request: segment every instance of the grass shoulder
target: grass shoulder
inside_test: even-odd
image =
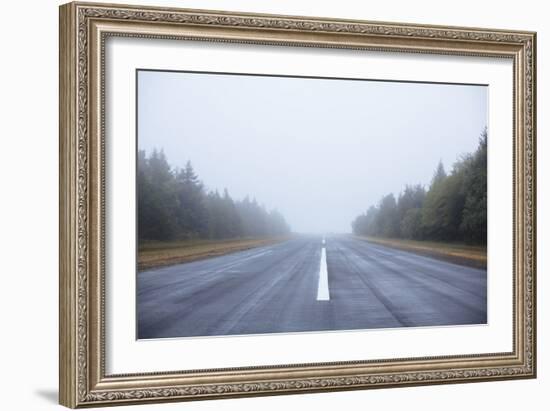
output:
[[[373,237],[355,236],[359,239],[373,243],[419,254],[447,261],[454,263],[473,267],[486,269],[487,265],[487,251],[486,246],[469,245],[460,243],[450,243],[401,239]]]
[[[224,255],[253,248],[270,245],[287,240],[290,237],[274,237],[270,238],[248,238],[217,240],[206,240],[202,239],[165,242],[157,241],[151,241],[141,242],[138,248],[137,266],[139,271],[203,259]]]

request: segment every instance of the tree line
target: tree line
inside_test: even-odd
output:
[[[290,228],[282,214],[275,210],[268,211],[254,199],[247,197],[239,201],[232,199],[226,188],[221,195],[217,190],[208,191],[195,172],[189,160],[184,168],[171,168],[163,151],[153,150],[149,156],[144,150],[138,150],[137,166],[138,238],[142,240],[154,240],[165,241],[191,239],[226,239],[244,237],[263,237],[283,235],[290,233]]]
[[[407,185],[397,198],[391,193],[384,196],[376,206],[372,206],[363,214],[356,217],[352,224],[352,232],[357,235],[452,242],[461,242],[484,245],[487,243],[487,131],[484,130],[479,139],[479,143],[475,152],[464,155],[454,164],[451,172],[447,174],[440,161],[427,190],[421,185]]]

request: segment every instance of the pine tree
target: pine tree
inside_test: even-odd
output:
[[[474,153],[461,156],[454,165],[451,172],[447,174],[441,161],[437,165],[427,192],[421,185],[411,186],[407,185],[396,201],[392,194],[384,196],[377,207],[371,206],[367,212],[356,217],[352,224],[352,229],[355,234],[362,235],[380,236],[443,241],[464,241],[477,244],[486,244],[487,238],[487,129],[481,133],[478,148]]]
[[[175,179],[163,151],[154,150],[147,160],[144,154],[138,156],[138,181],[144,181],[143,186],[138,187],[138,217],[142,224],[138,228],[139,235],[142,239],[155,240],[170,240],[175,238],[177,233],[177,220],[176,216],[177,204],[177,198],[175,190]]]
[[[469,168],[465,174],[465,184],[468,188],[466,196],[460,229],[466,242],[481,244],[487,244],[487,130],[485,129],[480,138],[478,148],[471,159],[471,163]]]
[[[239,238],[247,236],[258,237],[281,235],[290,233],[290,228],[282,214],[274,210],[269,212],[255,200],[251,201],[248,197],[241,201],[234,201],[226,188],[221,196],[217,190],[207,193],[203,184],[189,160],[183,169],[172,169],[162,151],[155,150],[148,156],[142,149],[138,153],[137,165],[138,236],[140,240],[151,240],[168,241],[178,239],[205,238],[216,239]]]
[[[433,175],[430,187],[431,188],[435,186],[444,180],[447,176],[442,161],[440,160],[437,166],[436,170]]]

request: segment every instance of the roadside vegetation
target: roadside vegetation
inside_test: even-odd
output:
[[[170,262],[174,263],[226,253],[261,245],[289,235],[290,228],[283,215],[276,210],[267,210],[254,199],[247,197],[241,200],[234,200],[229,194],[226,188],[221,195],[217,190],[208,191],[188,161],[184,169],[170,167],[163,151],[153,150],[149,155],[140,149],[137,161],[138,267],[148,267],[152,264],[164,265]]]
[[[460,243],[449,243],[429,241],[408,240],[404,239],[371,237],[359,237],[367,241],[381,245],[435,258],[454,263],[484,269],[487,267],[487,259],[486,246],[480,245],[468,245]]]
[[[167,242],[151,241],[147,241],[140,243],[138,251],[138,270],[143,272],[143,270],[208,258],[262,246],[271,245],[287,239],[287,237],[277,237],[275,238],[251,239],[206,240],[187,240]]]
[[[430,248],[442,252],[456,248],[461,244],[472,246],[468,252],[474,255],[486,253],[487,235],[487,130],[480,135],[478,148],[475,152],[461,156],[455,164],[450,172],[446,172],[441,161],[437,166],[430,184],[427,189],[421,184],[405,186],[404,190],[396,198],[392,192],[383,197],[377,205],[373,205],[363,214],[356,217],[352,224],[352,230],[355,235],[368,237],[372,239],[386,239],[386,242],[414,248]],[[439,243],[449,243],[451,245],[445,246]]]

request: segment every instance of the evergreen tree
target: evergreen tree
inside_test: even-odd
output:
[[[460,230],[464,237],[465,241],[470,243],[487,244],[487,130],[485,129],[480,137],[478,149],[471,158],[469,166],[465,173],[465,185],[468,189],[466,195],[464,209],[462,213],[462,222],[460,226]]]
[[[415,186],[406,185],[405,189],[399,196],[397,205],[398,211],[399,230],[402,237],[412,239],[420,239],[422,236],[421,210],[424,204],[426,192],[422,185],[419,184]]]
[[[177,199],[174,182],[174,176],[165,156],[163,151],[154,150],[148,160],[144,155],[138,155],[138,167],[142,167],[138,171],[138,181],[144,181],[143,186],[138,187],[138,202],[141,198],[143,204],[138,203],[138,207],[141,206],[142,210],[138,211],[138,223],[140,219],[143,224],[138,227],[139,235],[141,238],[153,240],[170,240],[175,238],[177,233],[177,223],[176,219]]]
[[[383,197],[378,208],[378,223],[381,236],[386,237],[397,237],[399,234],[399,226],[397,204],[394,195],[391,193]]]
[[[462,156],[453,166],[452,172],[446,174],[442,161],[438,163],[427,192],[421,185],[411,186],[407,185],[396,201],[392,194],[384,196],[377,207],[371,206],[367,212],[356,217],[352,224],[353,233],[360,235],[443,241],[463,241],[475,244],[486,244],[487,240],[487,133],[485,129],[480,138],[478,147],[474,153]]]
[[[195,238],[204,237],[208,231],[208,214],[206,206],[206,199],[202,182],[198,178],[190,162],[187,162],[186,167],[182,170],[176,171],[176,183],[178,199],[178,211],[177,209],[179,236],[181,238]]]
[[[422,213],[422,222],[424,233],[428,239],[443,241],[453,241],[458,239],[458,231],[461,221],[461,212],[464,205],[464,171],[463,162],[459,161],[455,165],[452,173],[447,176],[440,161],[432,180],[432,183],[426,197]]]
[[[269,212],[255,200],[250,201],[248,197],[239,202],[232,199],[226,188],[221,196],[218,191],[206,192],[204,186],[189,160],[183,169],[172,169],[162,151],[154,150],[148,157],[145,151],[139,150],[137,158],[137,166],[138,236],[140,240],[155,240],[164,241],[199,238],[224,239],[246,237],[263,237],[290,234],[290,228],[281,213],[274,211]]]
[[[223,204],[224,224],[225,222],[224,230],[224,234],[226,238],[233,238],[242,236],[243,231],[240,217],[237,211],[235,204],[233,200],[229,195],[227,189],[224,189]]]
[[[440,160],[435,171],[431,182],[430,189],[434,187],[443,181],[446,177],[447,176],[442,161]]]
[[[423,239],[424,234],[422,222],[422,208],[411,208],[406,211],[400,223],[400,230],[402,238],[419,240]]]

